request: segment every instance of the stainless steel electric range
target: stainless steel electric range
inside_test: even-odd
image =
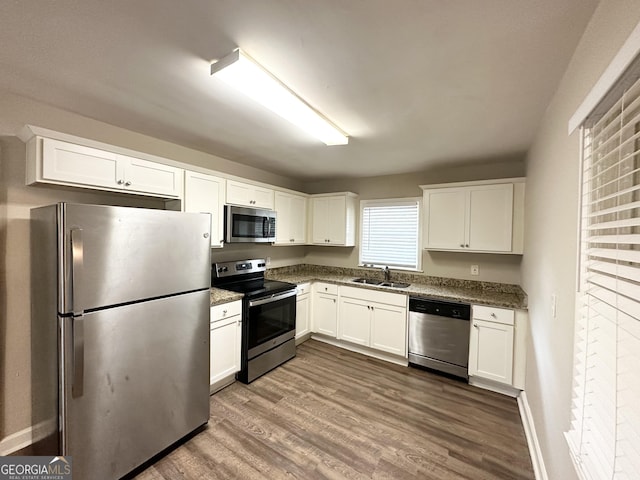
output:
[[[212,286],[244,294],[243,301],[243,316],[241,362],[241,369],[236,378],[244,383],[249,383],[295,356],[296,285],[289,283],[265,279],[266,261],[262,259],[245,260],[212,264]]]

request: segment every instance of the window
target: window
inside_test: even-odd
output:
[[[360,265],[386,266],[404,269],[420,270],[419,223],[420,214],[419,209],[420,199],[414,199],[386,200],[377,200],[361,201],[361,220]]]
[[[628,74],[603,101],[586,120],[582,127],[583,134],[580,256],[579,261],[579,288],[576,315],[574,386],[572,404],[572,420],[567,438],[578,472],[582,478],[592,480],[610,480],[640,478],[640,311],[640,80],[629,81]]]

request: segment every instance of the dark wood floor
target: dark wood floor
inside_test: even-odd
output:
[[[535,479],[515,399],[492,393],[418,369],[400,367],[311,340],[299,346],[296,358],[248,385],[237,382],[211,397],[211,414],[208,428],[138,475],[135,480],[218,479],[435,479]]]

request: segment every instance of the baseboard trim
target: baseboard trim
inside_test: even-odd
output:
[[[549,480],[537,435],[533,419],[527,397],[525,391],[522,391],[517,398],[517,401],[530,454],[535,477],[536,480]]]
[[[315,340],[330,344],[334,346],[358,353],[402,366],[408,366],[408,359],[406,358],[384,352],[366,347],[358,345],[331,337],[325,336],[321,334],[313,333],[311,337],[314,341]]]
[[[7,436],[0,440],[0,456],[6,456],[25,448],[46,437],[56,428],[55,420],[41,422],[35,426],[31,426]]]

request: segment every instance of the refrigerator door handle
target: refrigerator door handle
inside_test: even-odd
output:
[[[84,364],[84,318],[82,314],[81,316],[73,317],[72,324],[73,361],[72,380],[72,397],[77,398],[83,396]]]
[[[80,295],[80,291],[83,280],[83,242],[82,229],[76,228],[70,230],[71,244],[71,270],[71,309],[74,316],[82,315],[84,308],[82,304],[82,295]]]

